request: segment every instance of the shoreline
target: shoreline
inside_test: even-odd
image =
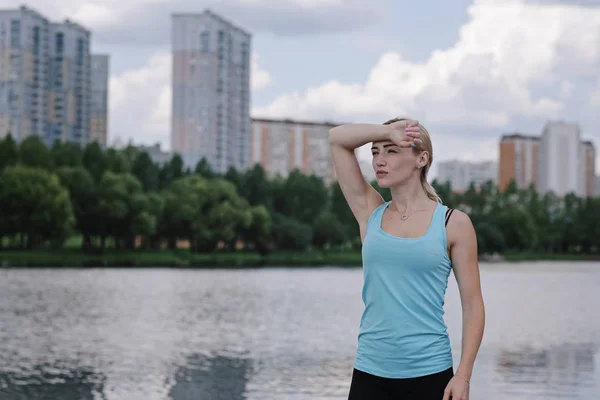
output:
[[[155,251],[146,251],[142,250],[132,251],[108,251],[102,254],[85,253],[79,250],[65,250],[56,251],[48,250],[14,251],[16,250],[0,251],[0,268],[39,267],[57,268],[64,267],[77,267],[162,268],[250,268],[276,266],[311,266],[316,267],[325,266],[360,267],[362,260],[360,251],[345,252],[333,251],[279,252],[275,252],[262,256],[256,253],[243,252],[215,253],[192,253],[186,250],[174,251],[163,250]],[[586,254],[552,254],[512,253],[499,256],[480,256],[479,261],[487,264],[502,263],[512,263],[536,261],[600,261],[600,255]]]

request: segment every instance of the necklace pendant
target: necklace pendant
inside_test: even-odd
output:
[[[405,221],[408,217],[407,215],[402,215],[401,218],[401,220]]]

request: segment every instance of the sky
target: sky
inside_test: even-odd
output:
[[[70,18],[92,30],[92,53],[108,53],[111,58],[109,105],[109,144],[117,140],[139,144],[159,144],[169,150],[171,102],[171,14],[177,12],[199,13],[208,8],[252,33],[251,112],[252,117],[280,117],[340,123],[358,122],[379,123],[397,116],[409,116],[427,127],[433,138],[434,175],[435,161],[456,159],[473,161],[498,159],[498,139],[502,134],[518,132],[539,135],[548,121],[566,121],[580,125],[583,139],[600,141],[600,0],[368,0],[31,0],[25,4],[55,20]],[[22,2],[0,0],[0,8],[17,8]],[[361,149],[361,159],[369,160],[369,150]]]

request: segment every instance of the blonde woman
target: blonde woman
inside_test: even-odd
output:
[[[469,217],[465,213],[446,207],[426,179],[433,160],[433,147],[429,133],[418,121],[398,118],[382,124],[352,124],[339,126],[330,130],[330,146],[337,177],[345,198],[359,225],[362,243],[364,281],[362,295],[365,307],[361,318],[357,349],[348,400],[410,399],[419,400],[469,400],[469,386],[475,360],[483,336],[485,316],[479,274],[476,233]],[[447,327],[443,319],[443,306],[449,275],[453,269],[459,288],[463,313],[462,354],[455,373]],[[372,142],[373,166],[379,186],[391,189],[392,200],[388,202],[364,179],[355,156],[355,149]]]

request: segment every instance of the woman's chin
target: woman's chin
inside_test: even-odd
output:
[[[381,178],[378,178],[376,179],[377,183],[380,188],[389,188],[390,186],[385,177]]]

